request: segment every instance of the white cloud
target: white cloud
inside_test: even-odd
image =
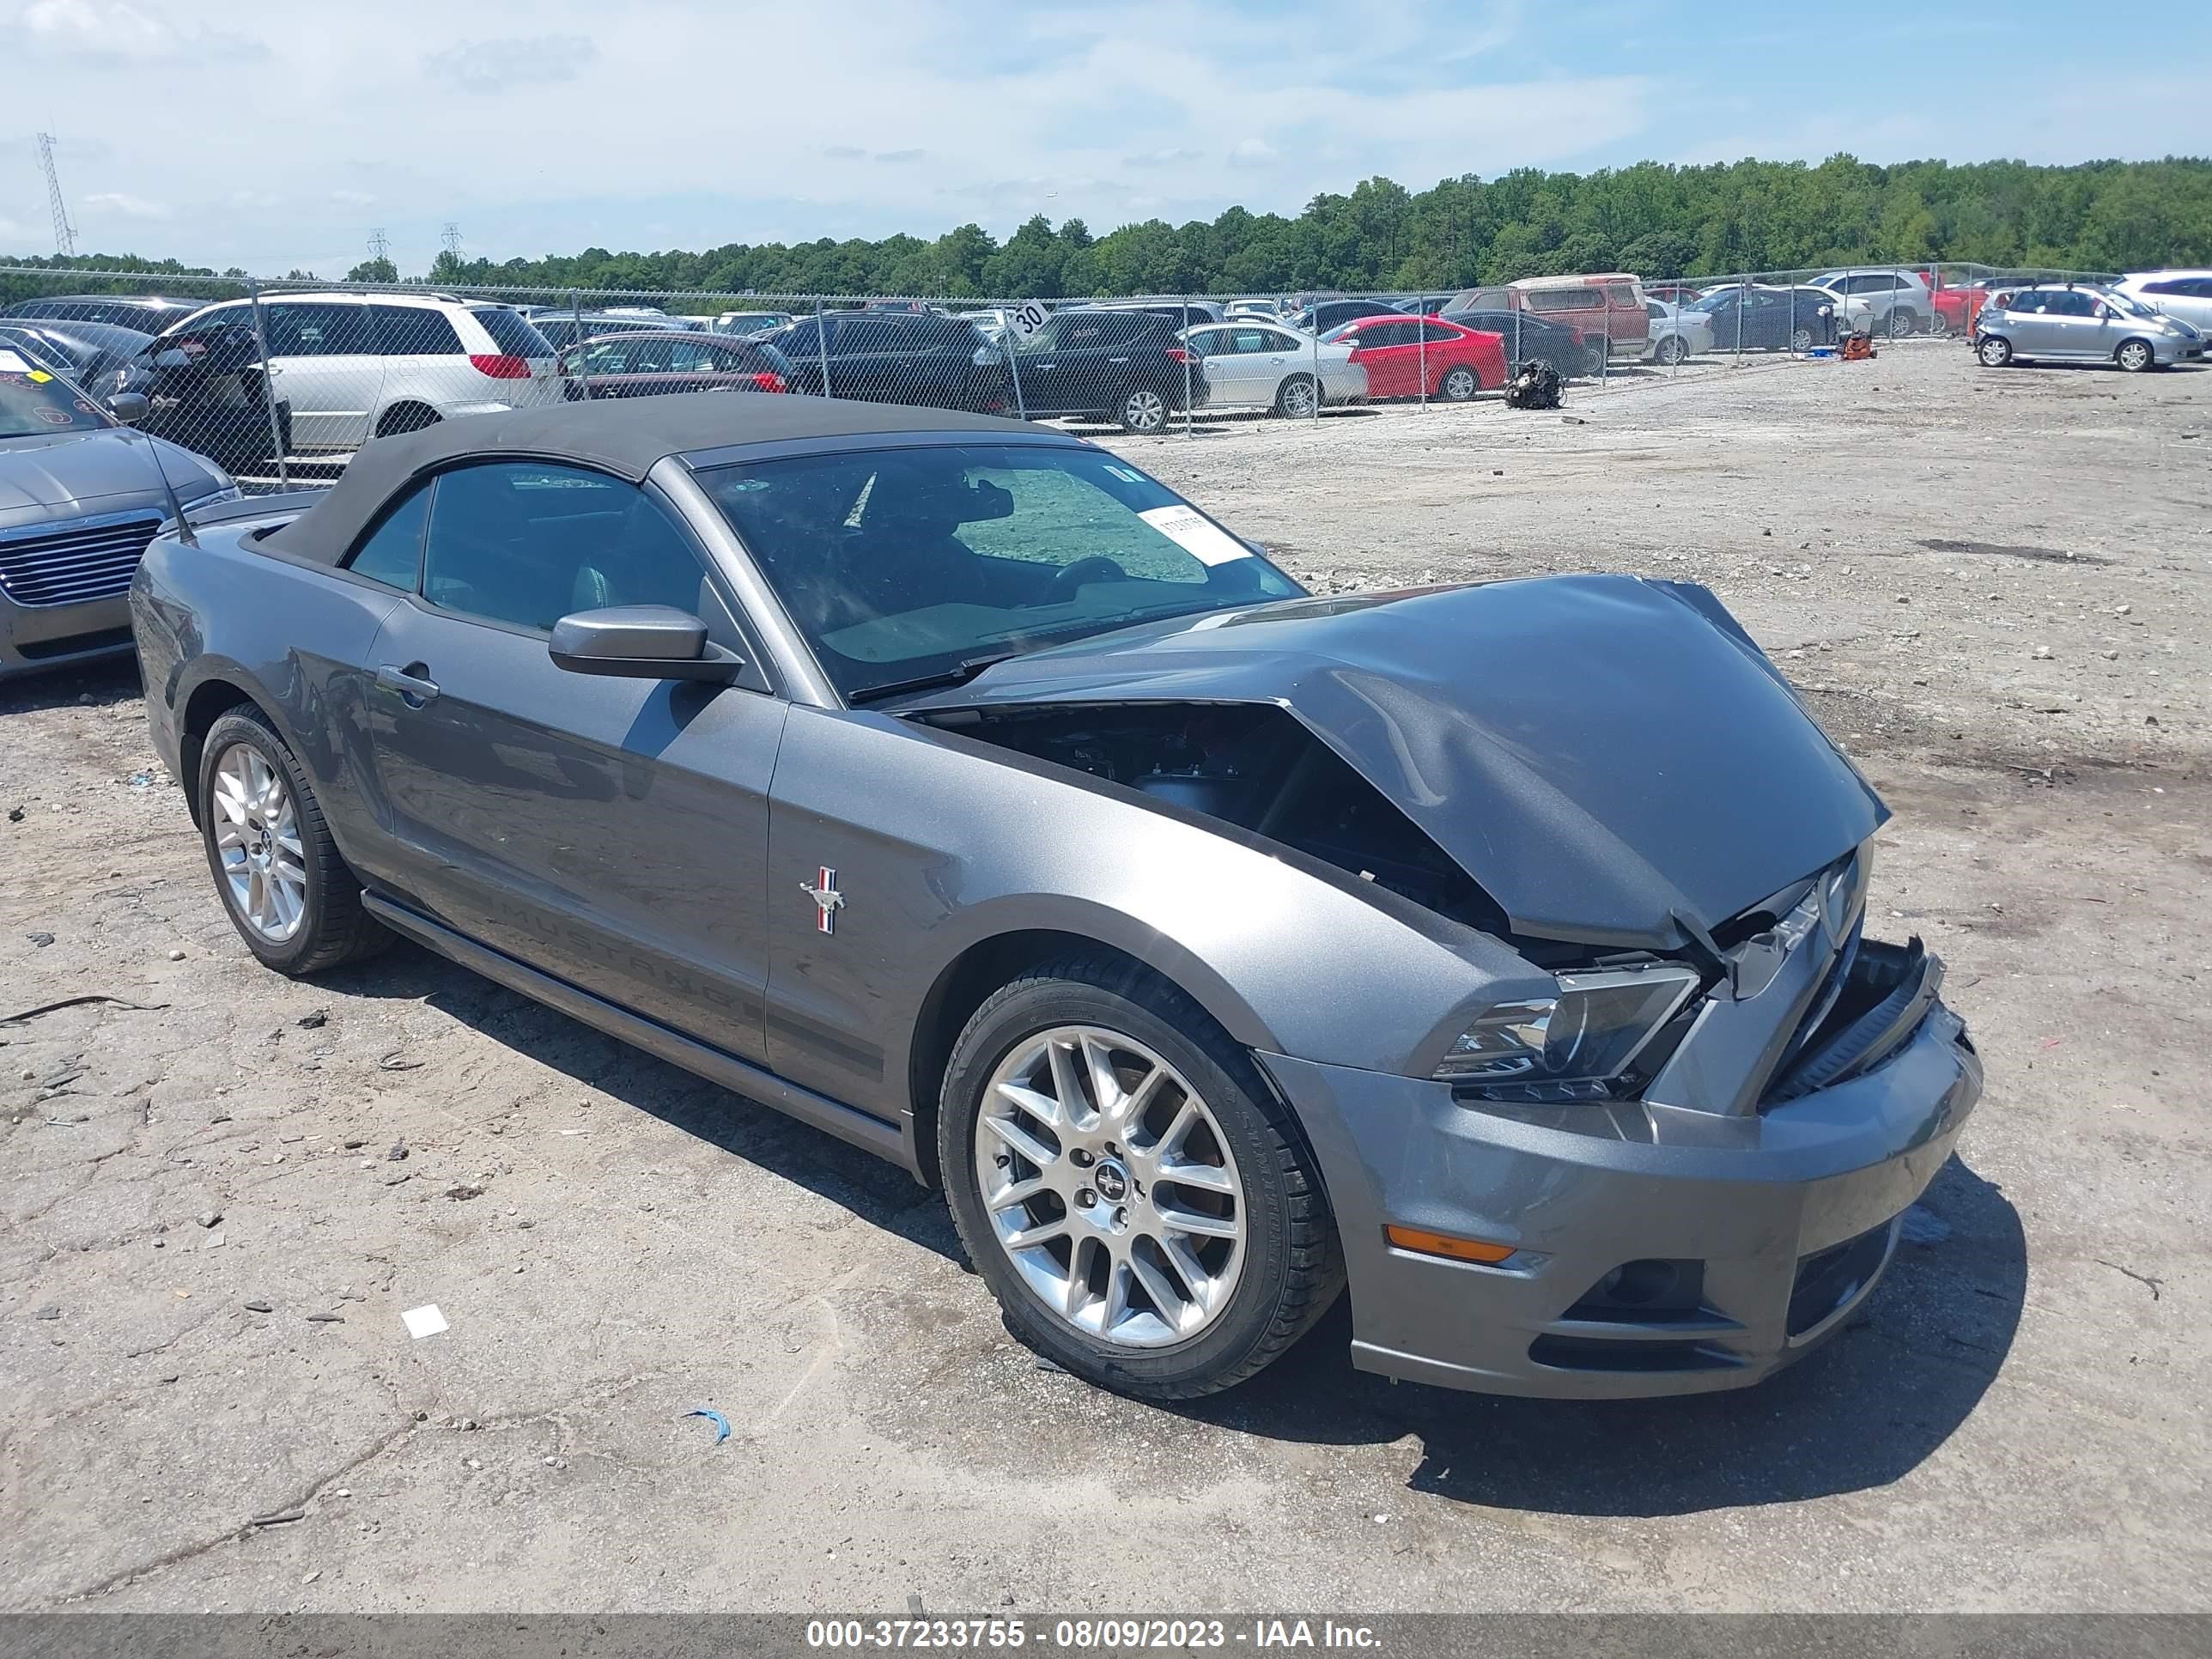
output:
[[[1237,142],[1230,150],[1230,161],[1239,165],[1252,165],[1269,162],[1278,159],[1279,152],[1264,140],[1255,137],[1248,137]]]
[[[211,64],[250,62],[266,55],[260,42],[230,33],[194,27],[180,28],[165,18],[128,0],[31,0],[17,19],[31,56],[89,64],[153,64],[183,58]]]
[[[94,212],[138,220],[165,221],[173,217],[172,210],[162,204],[126,192],[99,192],[84,197],[83,206]]]
[[[544,34],[487,40],[469,40],[422,57],[424,74],[471,92],[497,92],[517,87],[543,85],[572,80],[599,55],[591,38],[579,34]]]

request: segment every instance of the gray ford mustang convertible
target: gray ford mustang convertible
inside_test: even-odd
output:
[[[788,397],[593,402],[453,422],[370,446],[317,505],[280,497],[196,514],[197,543],[156,538],[131,595],[155,741],[187,791],[218,893],[252,953],[279,972],[313,974],[404,934],[558,1009],[942,1183],[963,1242],[1018,1336],[1073,1373],[1153,1400],[1203,1395],[1259,1371],[1349,1288],[1356,1363],[1389,1375],[1487,1391],[1569,1396],[1654,1395],[1749,1384],[1819,1343],[1868,1295],[1978,1095],[1981,1069],[1923,950],[1863,937],[1869,842],[1887,811],[1729,614],[1701,587],[1577,576],[1316,599],[1211,518],[1112,453],[1046,428],[939,411]]]

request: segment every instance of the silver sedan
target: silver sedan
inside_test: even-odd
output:
[[[1270,408],[1290,418],[1307,418],[1319,412],[1315,400],[1316,380],[1324,404],[1363,401],[1369,393],[1365,367],[1353,362],[1349,346],[1318,343],[1310,334],[1283,325],[1246,320],[1189,328],[1179,337],[1185,349],[1194,354],[1202,374],[1207,406]]]

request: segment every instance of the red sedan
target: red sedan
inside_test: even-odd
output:
[[[1351,361],[1366,368],[1370,399],[1419,397],[1425,393],[1445,401],[1467,401],[1480,390],[1501,387],[1507,378],[1504,342],[1500,334],[1472,329],[1437,318],[1419,318],[1388,313],[1343,324],[1323,337],[1329,343],[1352,347]]]

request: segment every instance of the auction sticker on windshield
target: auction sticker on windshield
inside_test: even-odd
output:
[[[1178,504],[1146,510],[1139,515],[1145,522],[1210,567],[1251,556],[1251,550],[1188,506]]]
[[[27,374],[30,372],[30,365],[21,356],[10,350],[0,349],[0,373]]]

